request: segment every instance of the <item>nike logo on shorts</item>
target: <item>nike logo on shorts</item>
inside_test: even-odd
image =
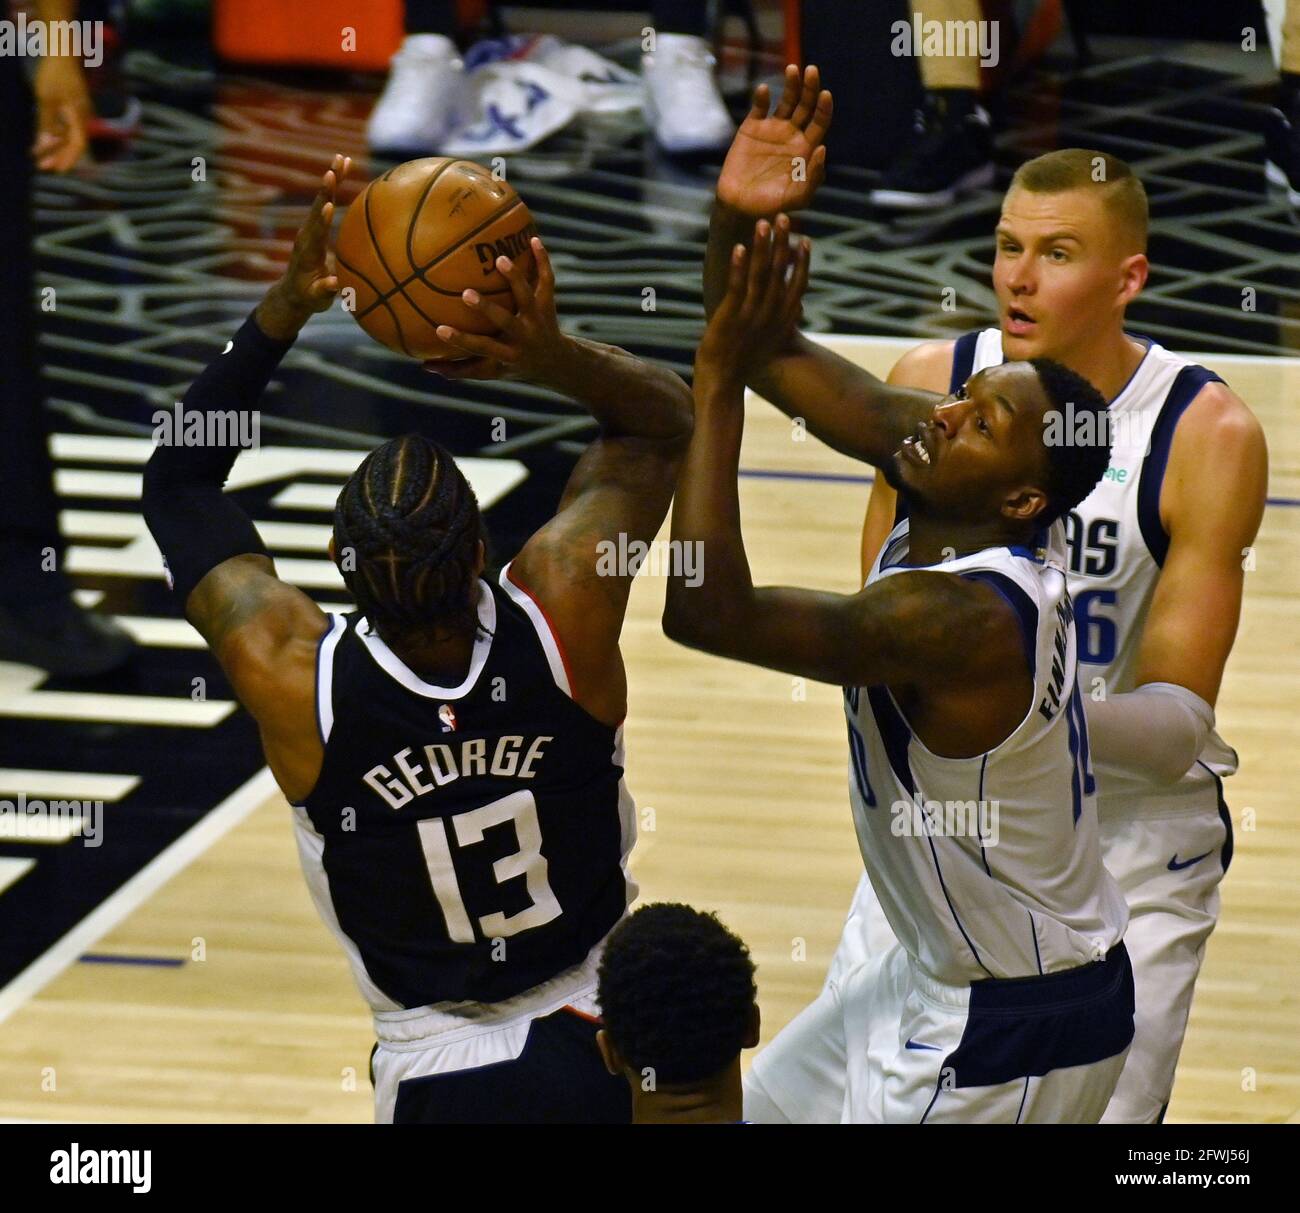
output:
[[[912,1039],[905,1041],[905,1048],[915,1050],[925,1050],[942,1051],[942,1047],[916,1042]]]
[[[1177,854],[1170,860],[1167,866],[1169,871],[1177,871],[1182,870],[1191,866],[1210,855],[1211,851],[1205,853],[1184,861],[1179,862]]]

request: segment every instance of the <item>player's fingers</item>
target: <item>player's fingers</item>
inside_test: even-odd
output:
[[[816,145],[820,145],[827,135],[833,116],[833,94],[828,90],[820,90],[812,117],[806,129],[806,134],[810,142]]]
[[[516,349],[489,336],[467,333],[447,325],[439,325],[436,330],[439,340],[461,352],[508,363],[517,360],[519,354]]]
[[[549,304],[554,295],[555,281],[553,266],[547,250],[539,237],[533,237],[530,243],[537,269],[537,282],[536,293],[538,298]]]
[[[337,200],[338,188],[346,178],[352,166],[351,158],[340,154],[336,156],[326,175],[329,179],[329,197],[331,201]]]
[[[744,300],[749,250],[742,244],[737,243],[733,248],[729,262],[726,293],[714,314],[729,317],[740,309]]]
[[[791,120],[801,128],[805,126],[814,112],[820,87],[819,69],[814,65],[809,65],[805,68],[802,79],[799,99]]]
[[[792,329],[797,326],[802,312],[802,300],[808,286],[811,255],[811,243],[806,237],[799,240],[794,253],[793,268],[785,293],[783,319],[786,328]]]
[[[789,119],[793,113],[799,97],[801,87],[799,69],[795,64],[788,64],[785,69],[782,94],[773,115],[778,118]]]
[[[322,255],[329,226],[329,220],[325,215],[326,206],[331,206],[329,214],[332,218],[332,207],[331,198],[325,179],[330,173],[326,172],[306,219],[298,230],[294,243],[295,251],[303,255]]]
[[[745,294],[746,304],[751,313],[761,299],[772,259],[772,244],[773,240],[772,223],[762,218],[756,225],[751,255],[749,261],[748,279]]]
[[[824,144],[816,148],[809,160],[808,171],[810,184],[814,190],[818,189],[825,180],[827,157],[827,149]]]
[[[517,313],[532,309],[534,296],[523,266],[504,256],[499,256],[496,261],[496,268],[506,279],[510,287]]]
[[[324,303],[330,301],[340,288],[338,278],[333,274],[323,276],[314,280],[306,290],[312,301]]]
[[[341,163],[341,157],[336,153],[328,168],[322,173],[320,184],[318,188],[318,196],[323,194],[327,200],[334,196],[334,190],[337,183],[337,172]]]
[[[768,84],[764,83],[758,85],[754,90],[751,102],[751,108],[747,117],[757,119],[762,119],[767,117],[770,106],[770,90]]]
[[[462,293],[462,300],[470,307],[481,314],[503,334],[510,337],[518,337],[521,331],[521,322],[517,315],[493,300],[486,299],[473,289],[468,289]]]
[[[772,254],[769,269],[765,280],[762,284],[761,315],[765,320],[773,318],[779,313],[783,303],[787,282],[787,271],[791,262],[790,221],[788,215],[781,214],[776,217],[773,229]]]

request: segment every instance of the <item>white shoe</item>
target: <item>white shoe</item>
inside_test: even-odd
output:
[[[728,146],[736,129],[723,101],[715,77],[716,62],[704,39],[693,35],[657,34],[655,53],[643,56],[643,78],[648,119],[658,142],[665,151],[676,154],[722,150]]]
[[[457,123],[463,97],[465,76],[464,67],[454,44],[448,37],[436,34],[408,35],[391,60],[386,85],[368,120],[367,139],[371,149],[406,154],[426,154],[438,150],[441,142]]]

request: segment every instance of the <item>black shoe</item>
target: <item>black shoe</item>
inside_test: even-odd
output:
[[[992,137],[988,114],[978,104],[952,104],[938,92],[928,94],[926,108],[916,111],[913,142],[896,162],[884,171],[878,185],[867,193],[869,203],[885,209],[914,210],[940,208],[952,204],[961,194],[993,184]]]
[[[136,652],[136,644],[129,634],[110,618],[81,608],[70,597],[60,596],[37,605],[18,607],[0,605],[0,661],[11,661],[39,667],[54,675],[86,677],[107,673],[125,664]]]

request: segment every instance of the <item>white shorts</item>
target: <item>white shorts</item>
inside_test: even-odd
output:
[[[593,1037],[598,1026],[596,975],[600,944],[583,963],[510,1000],[492,1004],[448,1004],[374,1014],[377,1043],[371,1059],[376,1122],[461,1123],[627,1123],[630,1119],[630,1096],[625,1079],[607,1074]]]
[[[1231,857],[1231,825],[1218,783],[1208,783],[1191,794],[1181,790],[1163,799],[1146,798],[1130,812],[1106,811],[1099,820],[1104,863],[1119,885],[1131,910],[1125,940],[1133,967],[1136,996],[1135,1037],[1113,1097],[1102,1119],[1103,1123],[1150,1123],[1160,1120],[1170,1099],[1177,1061],[1186,1030],[1194,986],[1219,910],[1218,886]],[[893,946],[896,940],[864,872],[854,895],[847,921],[828,974],[827,988],[857,965]]]
[[[1113,949],[1106,961],[1061,973],[1012,981],[984,981],[963,988],[940,984],[913,966],[899,944],[841,974],[758,1055],[745,1081],[745,1119],[760,1123],[1094,1123],[1101,1117],[1120,1073],[1133,1028],[1131,971],[1124,948]]]
[[[1162,1119],[1173,1089],[1175,1070],[1187,1027],[1194,987],[1220,908],[1219,886],[1231,857],[1231,822],[1217,782],[1202,789],[1190,805],[1187,795],[1166,803],[1143,801],[1141,815],[1103,813],[1099,822],[1103,859],[1128,902],[1131,917],[1124,937],[1133,962],[1136,996],[1136,1035],[1130,1055],[1102,1123],[1152,1123]]]

